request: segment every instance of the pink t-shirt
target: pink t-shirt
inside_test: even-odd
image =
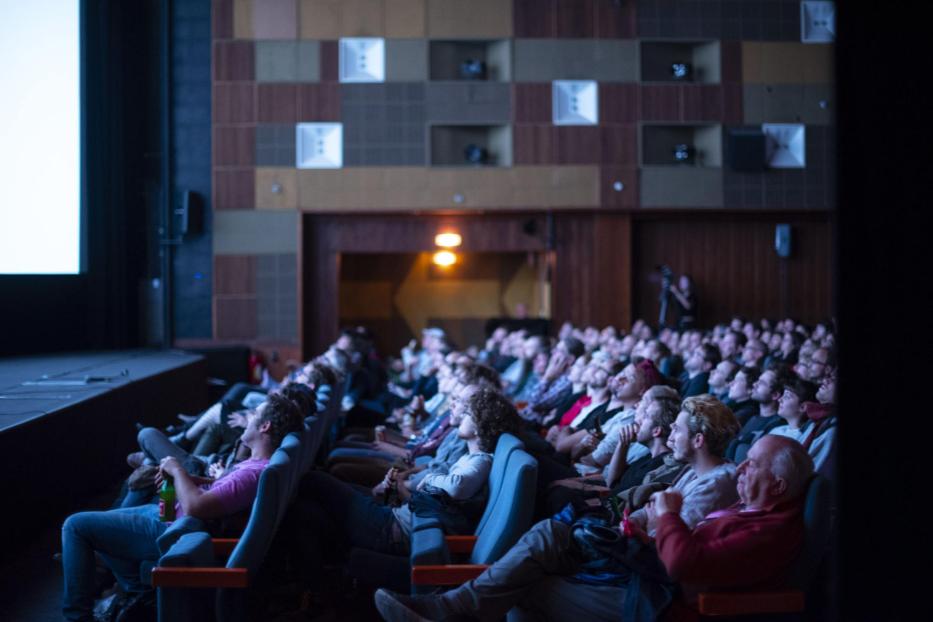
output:
[[[261,472],[269,463],[269,459],[248,459],[235,465],[233,469],[209,485],[201,486],[210,492],[220,503],[224,510],[224,516],[232,516],[250,508],[256,496]],[[176,501],[176,516],[180,518],[185,515],[180,505]]]

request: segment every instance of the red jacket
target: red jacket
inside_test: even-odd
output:
[[[671,578],[682,583],[713,588],[771,589],[783,586],[790,566],[800,553],[804,538],[804,528],[801,502],[791,502],[763,510],[743,511],[740,503],[726,510],[712,513],[691,532],[678,514],[668,513],[659,518],[656,539],[658,553]]]

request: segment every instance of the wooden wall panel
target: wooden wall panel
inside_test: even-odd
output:
[[[553,302],[553,319],[556,325],[568,320],[580,324],[629,326],[631,322],[631,286],[629,277],[632,257],[631,220],[629,215],[617,213],[593,213],[576,215],[561,215],[555,218],[555,262],[552,280]]]
[[[714,217],[667,217],[655,220],[638,220],[633,227],[635,256],[633,274],[635,315],[655,323],[658,315],[659,280],[654,268],[667,263],[676,273],[687,272],[696,280],[699,302],[699,324],[705,327],[728,319],[735,313],[751,318],[791,316],[806,322],[814,322],[831,314],[832,244],[829,221],[825,215],[803,216],[724,216]],[[778,222],[789,222],[793,228],[793,254],[788,260],[780,260],[773,249],[774,227]]]

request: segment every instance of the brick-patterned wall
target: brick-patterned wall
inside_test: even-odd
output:
[[[626,210],[691,209],[827,211],[834,205],[832,46],[800,43],[800,2],[783,0],[644,0],[620,3],[604,0],[213,0],[213,58],[212,63],[214,259],[214,338],[297,343],[298,325],[285,317],[297,306],[297,277],[289,286],[285,262],[297,260],[299,212],[538,209]],[[807,124],[807,168],[750,174],[734,172],[727,164],[705,167],[644,166],[645,125],[704,125],[725,136],[728,128],[759,125],[764,122],[791,122]],[[431,127],[435,125],[506,125],[511,133],[511,167],[431,167]],[[507,80],[483,82],[430,81],[431,41],[506,39],[512,52]],[[708,83],[642,82],[641,56],[646,42],[687,41],[714,43],[718,56],[716,78]],[[296,170],[294,124],[307,121],[342,121],[344,128],[344,167],[336,170]],[[386,83],[377,84],[338,83],[338,39],[350,36],[386,37]],[[594,79],[599,83],[599,125],[566,127],[551,124],[551,79]]]

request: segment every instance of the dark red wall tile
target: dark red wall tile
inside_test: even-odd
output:
[[[612,123],[633,123],[640,119],[640,95],[638,86],[634,84],[599,83],[600,114],[599,119],[601,124]]]
[[[604,126],[600,128],[601,136],[601,163],[605,165],[637,167],[638,163],[638,151],[637,130],[635,124],[629,125],[616,125]]]
[[[637,167],[602,166],[600,170],[600,204],[605,207],[630,208],[636,208],[640,206],[639,196],[638,171]],[[622,191],[616,191],[614,185],[617,181],[623,183]]]
[[[595,30],[595,10],[593,0],[556,0],[556,36],[566,38],[593,38]]]
[[[298,85],[297,92],[297,121],[339,121],[341,117],[340,96],[340,88],[338,83],[327,83]]]
[[[700,86],[701,98],[701,108],[700,113],[702,119],[706,120],[721,121],[723,117],[723,91],[721,85],[710,84]]]
[[[256,118],[255,105],[255,85],[251,83],[244,83],[240,84],[215,84],[212,90],[212,123],[224,123],[255,122]]]
[[[600,149],[601,145],[600,128],[596,126],[565,126],[557,128],[557,164],[598,164],[601,159]]]
[[[212,0],[212,35],[213,39],[228,39],[233,37],[233,0]]]
[[[254,339],[257,335],[257,306],[255,297],[247,297],[245,298],[215,298],[215,325],[216,337],[222,339]]]
[[[513,125],[513,164],[518,165],[541,165],[557,163],[557,137],[556,128],[550,124],[524,125]]]
[[[600,38],[636,38],[636,13],[635,2],[619,2],[615,0],[594,0],[596,36]]]
[[[215,81],[242,81],[255,80],[255,62],[254,45],[253,41],[223,41],[214,43],[213,52],[213,73]]]
[[[257,116],[259,123],[268,123],[272,122],[283,123],[293,123],[298,120],[297,109],[297,86],[292,84],[259,84],[257,92],[258,111]]]
[[[255,208],[254,181],[254,168],[245,168],[243,169],[215,169],[214,174],[213,193],[214,209],[251,209]]]
[[[722,118],[724,123],[733,124],[739,124],[743,123],[743,89],[741,83],[727,83],[722,85],[722,90],[723,112]]]
[[[720,41],[721,59],[721,80],[723,83],[732,82],[742,82],[742,62],[741,41]]]
[[[547,83],[515,83],[513,87],[513,123],[552,123],[552,86]]]
[[[515,38],[552,38],[556,36],[556,0],[514,0],[513,7],[513,30]]]
[[[215,125],[213,131],[213,154],[214,164],[218,166],[252,166],[255,162],[254,154],[255,150],[255,126],[221,126]]]
[[[680,85],[681,107],[681,120],[693,121],[702,119],[702,95],[701,86],[697,84]]]
[[[338,45],[337,41],[329,40],[321,42],[320,58],[321,66],[321,81],[337,82],[339,78],[338,68],[339,56]]]
[[[214,257],[214,294],[219,296],[228,295],[255,295],[256,291],[255,277],[256,265],[256,257],[252,255],[219,255]]]
[[[681,118],[680,85],[643,85],[641,89],[641,119],[649,121],[675,121]]]

